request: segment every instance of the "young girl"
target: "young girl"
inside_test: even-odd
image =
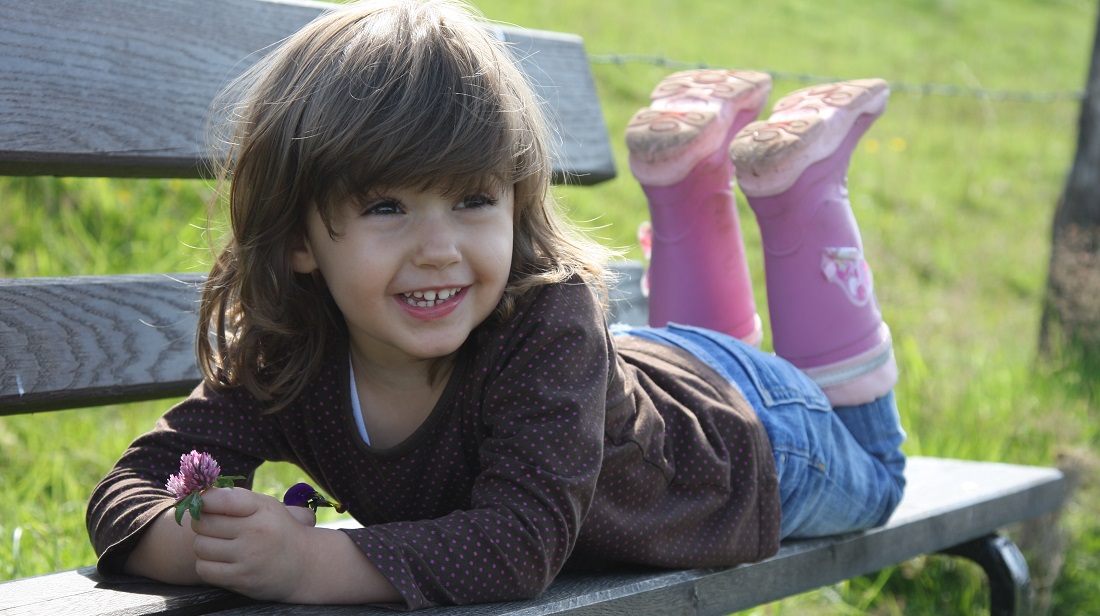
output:
[[[886,100],[882,82],[835,86],[824,95],[811,92],[732,142],[740,176],[764,227],[769,287],[788,289],[772,299],[776,348],[826,385],[825,392],[791,364],[715,330],[675,325],[610,334],[606,324],[603,251],[565,224],[549,194],[548,132],[532,91],[492,32],[466,8],[446,2],[380,0],[333,10],[292,37],[245,76],[228,159],[231,235],[204,287],[197,343],[204,383],[129,448],[91,496],[87,524],[105,576],[138,575],[179,584],[213,584],[266,600],[318,603],[394,602],[409,608],[534,597],[567,565],[720,566],[774,555],[781,537],[809,536],[867,528],[886,521],[902,494],[902,434],[891,394],[893,357],[859,254],[858,234],[843,195],[843,176],[852,146]],[[669,284],[666,260],[678,258],[666,238],[719,232],[712,217],[729,215],[731,165],[726,145],[763,102],[768,80],[720,70],[676,76],[659,88],[653,106],[628,131],[634,170],[650,195],[655,237],[651,298],[655,305],[705,305],[712,290],[739,283],[719,270],[701,268],[686,293]],[[295,462],[364,526],[353,530],[317,528],[309,511],[245,489],[208,488],[199,518],[177,525],[165,480],[192,449],[210,453],[226,475],[250,476],[266,459]],[[741,254],[740,239],[729,224],[680,274]],[[716,326],[674,309],[659,318]],[[668,85],[687,88],[687,96],[665,96]]]

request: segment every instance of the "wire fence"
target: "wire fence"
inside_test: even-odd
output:
[[[889,84],[892,92],[920,95],[966,97],[982,100],[995,101],[1037,103],[1049,103],[1069,101],[1078,102],[1084,98],[1084,91],[1062,91],[1040,92],[992,89],[976,87],[965,87],[943,84],[892,82]],[[706,63],[680,61],[659,56],[635,54],[589,54],[589,61],[594,64],[644,64],[677,70],[720,68]],[[793,72],[767,70],[773,79],[808,84],[827,83],[844,80],[844,78]]]

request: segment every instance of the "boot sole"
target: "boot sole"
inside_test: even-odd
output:
[[[811,87],[789,94],[777,102],[769,119],[748,124],[734,137],[729,150],[730,158],[737,170],[738,183],[746,194],[754,196],[770,196],[789,189],[807,167],[833,154],[849,134],[859,118],[866,116],[877,117],[884,112],[889,93],[888,83],[880,79],[863,79]]]
[[[771,80],[768,74],[756,71],[705,69],[677,72],[662,80],[651,93],[651,105],[638,111],[627,125],[626,143],[630,152],[630,162],[636,178],[643,184],[654,186],[671,185],[683,178],[699,161],[723,148],[742,126],[757,117],[771,91]]]

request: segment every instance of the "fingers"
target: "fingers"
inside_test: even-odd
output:
[[[287,525],[297,525],[314,526],[316,522],[316,514],[311,509],[303,507],[287,507],[277,500],[269,496],[238,488],[217,488],[204,491],[200,518],[191,522],[192,529],[198,534],[213,537],[227,539],[238,537],[245,533],[258,533],[269,532]]]
[[[214,488],[203,491],[202,496],[202,514],[207,513],[240,517],[245,517],[257,513],[262,506],[262,499],[275,500],[267,496],[242,488]]]
[[[228,563],[237,562],[242,555],[240,552],[241,542],[236,539],[221,538],[208,535],[196,535],[191,548],[199,562],[206,561],[220,563]]]
[[[237,517],[245,517],[257,514],[263,509],[278,504],[280,509],[284,506],[271,497],[244,489],[236,488],[213,488],[202,492],[202,515],[210,514]],[[285,506],[285,508],[299,523],[313,527],[316,523],[316,512],[309,507]]]
[[[294,584],[301,579],[300,556],[307,551],[311,541],[307,534],[319,532],[306,523],[312,522],[313,512],[306,509],[309,515],[304,517],[298,507],[287,507],[270,496],[251,494],[244,490],[217,490],[208,509],[205,497],[201,518],[191,524],[196,533],[192,545],[195,558],[195,574],[204,581],[255,597],[277,600],[295,588]],[[253,511],[247,515],[231,515]]]
[[[250,558],[259,546],[271,543],[288,528],[302,524],[288,512],[286,507],[271,497],[242,489],[223,488],[204,491],[202,513],[199,520],[192,520],[192,529],[197,533],[192,547],[198,559],[221,562],[232,562]]]
[[[218,488],[203,492],[203,504],[200,519],[191,521],[191,527],[197,535],[213,539],[232,540],[249,535],[261,537],[287,528],[288,524],[293,525],[316,526],[316,513],[307,507],[288,507],[271,497],[242,489]]]
[[[194,570],[197,576],[206,583],[258,598],[278,599],[270,590],[264,591],[265,584],[270,583],[267,570],[261,567],[256,567],[251,559],[238,557],[241,555],[234,552],[238,547],[235,541],[207,540],[208,545],[200,547],[197,539],[196,544],[196,560]],[[201,550],[206,556],[200,555]]]
[[[240,568],[233,563],[223,561],[199,559],[195,565],[195,572],[201,580],[209,584],[229,588],[228,583],[235,578],[236,571]]]
[[[200,518],[191,520],[191,527],[198,535],[223,539],[232,539],[241,533],[241,521],[258,512],[261,504],[255,497],[260,496],[248,490],[228,488],[213,488],[202,492],[202,508]]]

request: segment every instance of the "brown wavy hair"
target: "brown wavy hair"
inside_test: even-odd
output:
[[[523,296],[538,286],[581,276],[606,306],[603,265],[610,253],[589,240],[564,218],[550,192],[550,134],[537,97],[492,27],[467,6],[450,0],[374,0],[329,11],[280,44],[228,88],[215,106],[221,120],[214,123],[215,160],[225,161],[217,172],[222,203],[228,202],[229,238],[218,254],[203,288],[196,341],[198,362],[206,383],[215,388],[244,386],[272,412],[285,407],[302,392],[323,361],[326,342],[345,333],[344,321],[319,274],[294,274],[289,263],[290,248],[302,241],[307,213],[315,206],[334,238],[333,213],[376,187],[421,187],[452,191],[480,183],[512,182],[515,192],[514,239],[511,276],[494,318],[508,319]]]

